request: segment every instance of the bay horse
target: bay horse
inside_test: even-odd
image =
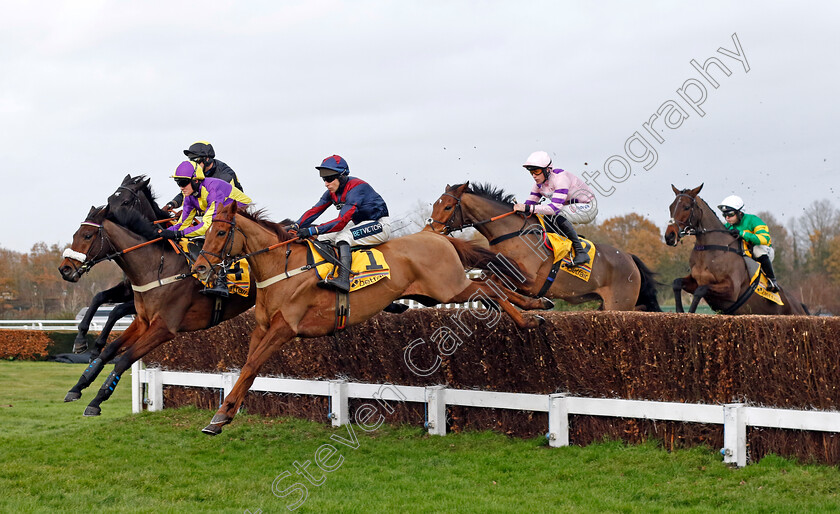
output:
[[[111,311],[106,322],[95,341],[90,353],[91,362],[99,355],[106,342],[111,331],[116,322],[123,317],[137,313],[134,304],[134,292],[128,279],[124,278],[121,282],[110,288],[99,292],[94,296],[83,318],[79,323],[77,334],[74,341],[73,352],[78,354],[84,352],[88,349],[87,334],[89,330],[91,320],[100,306],[105,303],[115,303],[119,304]],[[135,177],[127,174],[121,184],[108,200],[108,204],[113,213],[118,209],[136,209],[150,220],[166,219],[169,215],[158,207],[149,185],[149,179],[142,175]],[[63,257],[72,256],[72,250],[68,248]],[[85,272],[76,269],[77,279]]]
[[[111,396],[123,373],[134,362],[161,344],[174,338],[177,333],[201,330],[236,316],[253,306],[256,298],[256,288],[252,279],[248,296],[232,295],[224,301],[200,293],[205,286],[190,275],[190,267],[185,258],[166,241],[149,242],[157,239],[157,228],[136,210],[124,210],[112,215],[108,206],[100,208],[93,207],[73,237],[71,249],[86,258],[83,262],[65,257],[58,269],[64,279],[73,282],[78,281],[80,269],[87,269],[104,259],[114,259],[133,285],[137,314],[134,321],[117,339],[106,346],[98,358],[93,361],[65,397],[65,402],[79,400],[82,391],[94,381],[107,363],[113,359],[122,347],[123,353],[97,394],[84,411],[85,416],[95,416],[101,413],[100,404]]]
[[[682,290],[694,295],[689,312],[694,313],[701,299],[705,299],[712,309],[727,314],[808,315],[807,308],[791,294],[780,287],[779,294],[785,304],[781,306],[752,292],[750,285],[751,276],[744,258],[740,239],[730,234],[715,212],[698,194],[702,188],[703,184],[695,188],[680,190],[671,185],[676,197],[669,207],[670,218],[665,234],[665,243],[675,247],[684,236],[695,235],[695,245],[689,257],[690,272],[687,276],[675,279],[673,285],[677,312],[684,312],[681,297]]]
[[[235,385],[203,432],[212,435],[221,433],[222,427],[232,421],[261,367],[278,348],[296,337],[310,338],[323,336],[336,331],[337,292],[317,287],[318,277],[307,265],[308,249],[306,244],[294,244],[297,239],[278,224],[266,220],[262,212],[238,211],[234,204],[220,208],[207,232],[204,248],[193,266],[193,271],[204,280],[233,256],[246,255],[252,275],[259,281],[255,312],[256,326],[251,336],[248,356]],[[525,297],[499,286],[491,287],[486,282],[468,280],[464,267],[484,267],[498,258],[495,254],[470,243],[429,233],[420,232],[391,240],[375,247],[383,254],[390,269],[390,276],[349,294],[350,309],[345,325],[355,325],[368,319],[399,298],[419,299],[427,305],[480,300],[503,309],[520,328],[537,327],[543,319],[536,317],[524,318],[509,301],[524,309],[545,309],[553,307],[551,301]]]
[[[649,311],[661,311],[656,296],[655,275],[637,256],[623,252],[608,244],[597,244],[590,278],[587,282],[561,270],[551,283],[546,281],[553,264],[553,252],[544,246],[544,230],[536,216],[527,217],[522,213],[513,214],[513,196],[488,184],[472,185],[468,182],[452,186],[447,185],[445,191],[434,204],[429,224],[422,230],[446,234],[472,226],[489,241],[490,248],[517,262],[527,279],[521,285],[521,291],[531,295],[545,295],[551,298],[560,298],[573,304],[596,300],[601,303],[600,310],[636,310],[637,306]]]

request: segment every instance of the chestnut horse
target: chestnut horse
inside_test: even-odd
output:
[[[743,255],[740,239],[730,234],[713,210],[698,194],[702,188],[702,184],[696,188],[680,190],[671,185],[676,197],[670,206],[670,219],[665,235],[665,243],[675,247],[684,236],[694,235],[696,242],[689,259],[690,273],[685,277],[674,279],[673,286],[677,312],[684,312],[681,297],[682,289],[694,296],[689,312],[695,312],[700,300],[704,298],[711,308],[726,314],[808,315],[807,307],[781,287],[779,293],[784,305],[779,305],[752,292],[750,285],[750,275]]]
[[[205,286],[190,275],[190,269],[184,257],[165,241],[142,245],[156,238],[157,229],[137,211],[127,209],[109,217],[109,207],[92,209],[73,237],[72,250],[85,258],[84,263],[72,258],[65,258],[58,269],[64,279],[73,282],[78,281],[80,269],[88,269],[97,262],[106,259],[113,259],[127,275],[135,291],[134,298],[137,315],[131,325],[114,341],[106,346],[99,357],[90,364],[77,383],[66,395],[65,402],[79,400],[82,390],[90,385],[108,362],[112,360],[120,349],[125,349],[121,357],[97,394],[84,411],[85,416],[99,416],[101,403],[109,398],[124,372],[134,362],[161,344],[174,338],[177,333],[201,330],[238,315],[255,304],[256,288],[252,279],[249,297],[233,295],[223,301],[200,293]]]
[[[546,282],[553,264],[553,253],[543,245],[544,231],[536,216],[526,217],[523,213],[512,213],[513,197],[487,184],[471,185],[466,183],[447,187],[445,193],[434,203],[430,221],[423,231],[433,231],[444,235],[472,226],[488,239],[491,250],[495,250],[518,263],[525,275],[525,281],[517,288],[530,295],[545,294],[550,298],[559,298],[574,304],[595,300],[601,302],[600,310],[636,310],[637,305],[649,311],[661,311],[656,297],[654,273],[637,257],[603,243],[597,245],[590,279],[586,281],[560,270],[552,282]],[[545,284],[551,285],[544,293]]]
[[[215,267],[244,252],[259,286],[256,305],[256,327],[251,335],[248,356],[235,385],[203,432],[213,435],[221,433],[222,427],[232,421],[262,365],[279,347],[296,337],[313,338],[333,333],[336,326],[337,292],[317,287],[318,277],[307,265],[307,246],[299,243],[279,224],[264,220],[262,213],[237,212],[236,203],[219,209],[208,231],[204,248],[192,269],[203,278],[209,277]],[[498,258],[490,252],[466,242],[422,232],[390,240],[375,247],[383,254],[390,269],[390,276],[349,294],[350,309],[345,324],[352,325],[365,321],[399,298],[418,298],[429,304],[472,301],[478,299],[490,304],[496,304],[507,312],[519,327],[537,327],[542,318],[524,318],[507,300],[525,309],[544,309],[554,307],[549,300],[528,298],[498,286],[492,287],[483,282],[468,280],[464,267],[482,267]]]

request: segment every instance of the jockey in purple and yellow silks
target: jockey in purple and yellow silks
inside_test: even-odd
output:
[[[585,182],[570,172],[552,168],[552,161],[547,152],[538,151],[531,154],[523,166],[532,176],[535,183],[526,202],[514,204],[513,210],[526,213],[543,215],[546,229],[563,235],[571,241],[574,252],[573,265],[579,266],[588,262],[589,257],[584,250],[572,223],[584,224],[592,222],[597,215],[598,210],[594,195]],[[544,204],[540,204],[544,199],[549,200]]]
[[[183,208],[179,219],[173,226],[162,232],[161,236],[167,239],[194,238],[203,236],[211,225],[213,218],[219,207],[236,201],[239,207],[244,207],[251,203],[251,199],[236,187],[223,180],[209,177],[205,178],[201,164],[190,161],[184,161],[177,167],[173,177],[184,195]],[[197,222],[194,226],[193,220]]]
[[[317,236],[319,240],[332,242],[336,244],[341,262],[338,278],[325,280],[322,284],[346,293],[349,289],[349,277],[351,261],[351,245],[374,245],[386,242],[390,237],[389,212],[384,200],[368,183],[358,178],[349,176],[349,166],[343,158],[336,154],[325,159],[317,167],[327,189],[323,194],[317,204],[305,212],[293,227],[301,238]],[[339,210],[339,217],[319,225],[311,225],[330,205],[335,205]]]

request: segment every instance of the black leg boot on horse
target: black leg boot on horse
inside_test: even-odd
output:
[[[585,251],[573,226],[567,219],[560,215],[556,215],[553,220],[553,224],[557,228],[559,233],[571,240],[575,255],[572,261],[574,266],[580,266],[589,262],[589,256]]]
[[[349,293],[350,283],[349,279],[352,259],[351,252],[351,248],[349,243],[345,241],[338,241],[337,246],[339,253],[340,264],[337,278],[325,278],[319,285],[326,288],[334,289],[340,292]]]
[[[760,264],[763,271],[767,278],[769,284],[768,291],[775,293],[779,291],[778,285],[776,281],[774,271],[769,256],[765,254],[761,256],[756,259]]]

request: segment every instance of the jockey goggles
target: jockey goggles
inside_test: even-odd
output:
[[[178,187],[185,187],[190,183],[192,179],[188,178],[183,178],[179,177],[174,179]]]

